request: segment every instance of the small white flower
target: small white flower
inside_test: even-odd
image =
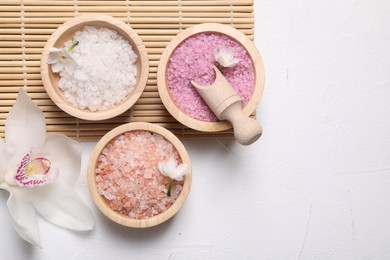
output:
[[[161,174],[170,178],[170,180],[168,186],[167,196],[171,196],[171,190],[174,179],[175,180],[181,181],[182,180],[184,175],[188,173],[190,170],[189,166],[187,164],[183,164],[177,165],[177,163],[175,159],[174,158],[170,158],[167,162],[163,163],[159,162],[158,164],[158,168]]]
[[[183,176],[189,172],[189,168],[187,164],[183,164],[177,165],[177,163],[175,159],[171,158],[165,163],[158,162],[158,168],[159,170],[163,175],[175,180],[181,181],[183,178]]]
[[[47,60],[47,64],[51,64],[52,71],[55,73],[59,72],[65,68],[66,72],[71,75],[77,69],[78,65],[77,63],[70,54],[70,53],[74,47],[78,44],[77,40],[76,42],[72,44],[69,48],[63,48],[59,49],[54,47],[50,48],[50,54]]]
[[[234,57],[234,49],[232,48],[227,48],[223,47],[218,50],[217,49],[214,51],[214,55],[215,59],[221,66],[226,67],[234,67],[240,60],[241,59],[235,58]]]
[[[0,188],[10,193],[7,205],[12,217],[14,228],[23,239],[35,245],[40,246],[40,242],[37,218],[37,212],[45,219],[61,227],[80,231],[93,229],[94,219],[91,212],[72,187],[80,172],[82,150],[76,142],[61,134],[46,134],[46,128],[44,115],[38,107],[28,96],[23,89],[20,89],[16,102],[8,115],[5,126],[5,141],[0,137]]]

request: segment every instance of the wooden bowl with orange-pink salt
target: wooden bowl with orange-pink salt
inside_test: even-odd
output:
[[[155,226],[168,220],[180,210],[189,194],[192,176],[189,156],[185,148],[178,138],[163,127],[147,123],[130,123],[118,127],[109,132],[98,142],[93,151],[88,164],[88,182],[90,193],[97,207],[107,217],[118,224],[135,228],[143,228]],[[177,164],[185,164],[189,167],[189,171],[184,177],[182,181],[174,180],[173,182],[170,196],[166,195],[170,179],[159,171],[158,164],[166,162],[169,158],[173,158]]]

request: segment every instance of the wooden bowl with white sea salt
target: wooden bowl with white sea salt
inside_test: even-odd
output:
[[[136,228],[145,228],[154,226],[164,222],[176,214],[182,207],[189,193],[192,179],[191,164],[188,153],[183,145],[175,135],[160,126],[148,123],[129,123],[118,127],[107,133],[95,146],[88,163],[88,182],[90,193],[98,209],[107,217],[113,221],[124,226]],[[174,173],[187,173],[180,178],[174,179],[165,175],[170,171]]]
[[[214,66],[218,66],[223,75],[231,85],[237,94],[242,100],[244,116],[250,116],[255,110],[261,98],[264,86],[264,66],[260,55],[254,44],[241,32],[230,26],[213,23],[206,23],[190,27],[177,35],[168,45],[164,51],[159,63],[157,76],[158,90],[163,103],[172,116],[181,123],[186,126],[199,131],[209,132],[222,131],[232,128],[231,122],[219,120],[210,108],[194,88],[191,82],[192,81],[204,86],[210,86],[215,80]],[[221,67],[217,61],[215,52],[221,53],[224,48],[234,53],[234,59],[238,60],[237,64],[231,67]]]
[[[49,96],[57,106],[69,114],[81,119],[90,120],[105,120],[121,114],[131,108],[141,95],[146,85],[149,71],[149,63],[146,49],[141,39],[131,27],[123,22],[107,15],[95,14],[90,14],[77,17],[66,22],[55,31],[48,40],[43,51],[41,61],[41,73],[43,84]]]

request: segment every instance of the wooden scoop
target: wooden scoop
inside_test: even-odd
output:
[[[214,66],[215,73],[216,77],[214,83],[209,86],[200,86],[195,81],[190,81],[200,95],[205,101],[220,121],[221,120],[227,120],[232,123],[234,132],[235,139],[241,144],[245,145],[249,145],[253,143],[258,139],[259,139],[262,133],[262,129],[259,123],[255,120],[250,118],[243,113],[242,108],[242,101],[233,88],[220,71]]]

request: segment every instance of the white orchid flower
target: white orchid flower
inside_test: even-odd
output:
[[[190,169],[189,168],[187,164],[183,164],[177,165],[177,161],[173,158],[169,158],[168,162],[163,163],[159,162],[158,164],[158,168],[161,174],[170,178],[170,181],[168,185],[168,190],[167,195],[170,196],[171,189],[173,181],[176,180],[180,181],[182,180],[184,175],[188,173]]]
[[[7,190],[10,194],[7,204],[13,220],[14,228],[24,240],[40,247],[40,242],[36,211],[45,219],[61,227],[80,231],[91,230],[94,225],[94,219],[90,210],[71,187],[79,176],[81,163],[81,150],[78,144],[64,135],[56,134],[46,134],[46,128],[44,115],[28,96],[25,91],[21,89],[14,106],[9,113],[5,128],[5,141],[0,137],[0,189]]]
[[[47,64],[51,64],[52,71],[55,73],[59,72],[65,68],[66,72],[71,75],[72,75],[75,70],[77,69],[78,65],[77,63],[70,54],[74,47],[78,45],[79,41],[75,41],[69,48],[63,48],[59,49],[54,47],[50,48],[50,52],[49,56],[47,60]]]
[[[215,59],[221,66],[226,67],[233,67],[241,60],[239,59],[234,57],[234,49],[232,48],[227,48],[223,47],[218,50],[217,49],[214,51],[214,55]]]

